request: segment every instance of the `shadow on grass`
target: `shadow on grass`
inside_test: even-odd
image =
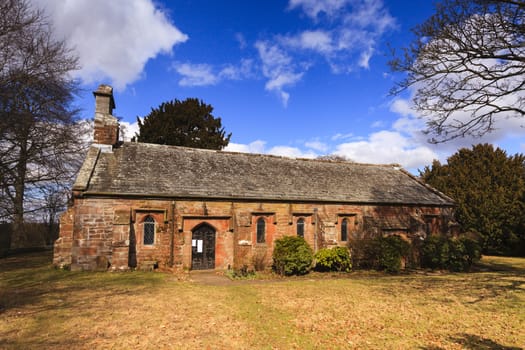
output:
[[[56,349],[75,349],[86,348],[84,339],[73,337],[65,337],[57,330],[64,324],[81,319],[95,320],[98,313],[107,308],[105,301],[109,295],[120,300],[143,293],[149,293],[166,282],[164,274],[137,271],[112,273],[104,272],[77,272],[58,270],[51,266],[51,255],[43,253],[30,253],[0,259],[0,349],[31,349],[35,348]],[[97,334],[96,338],[105,338],[104,334]],[[22,327],[12,327],[13,323]],[[90,308],[98,304],[98,308]],[[59,327],[55,327],[55,321]]]
[[[484,290],[485,292],[480,294],[476,299],[469,302],[470,304],[474,304],[483,300],[498,297],[502,295],[508,295],[509,292],[525,292],[525,268],[523,263],[525,260],[521,259],[507,260],[503,258],[491,258],[484,259],[477,264],[474,271],[464,275],[469,281],[470,287],[469,291],[476,290]]]
[[[44,349],[81,349],[85,348],[85,341],[81,339],[76,339],[71,337],[66,340],[62,341],[48,341],[41,340],[38,345],[33,342],[22,339],[18,339],[15,341],[4,339],[0,339],[0,349],[29,349],[36,348],[40,347]]]
[[[51,266],[53,257],[53,250],[43,250],[39,251],[11,254],[5,257],[0,257],[0,273],[5,272],[23,269],[29,269],[36,268],[44,266]]]
[[[465,304],[475,304],[484,301],[498,298],[504,296],[521,294],[525,292],[525,259],[519,259],[497,258],[493,257],[476,265],[476,269],[471,272],[465,273],[419,271],[415,273],[402,275],[392,275],[390,278],[393,284],[402,283],[408,288],[412,288],[420,292],[424,292],[439,289],[446,289],[449,295],[457,297]],[[388,278],[386,278],[385,293],[389,292]],[[448,296],[444,296],[443,302],[450,302]],[[441,301],[437,299],[433,301]]]
[[[483,259],[473,267],[475,272],[485,272],[489,271],[496,272],[501,272],[510,273],[518,275],[525,276],[525,266],[518,266],[502,259],[494,260],[496,259]]]
[[[462,346],[463,349],[472,350],[524,350],[521,347],[507,346],[496,342],[490,339],[481,337],[476,335],[468,334],[459,334],[455,336],[450,338],[451,341]],[[426,350],[441,350],[445,349],[440,347],[434,346],[430,346],[426,347],[422,347],[419,349]]]
[[[19,308],[32,304],[31,312],[39,312],[48,309],[70,307],[68,300],[73,295],[86,290],[99,290],[110,292],[114,295],[131,293],[131,287],[135,291],[164,282],[161,274],[145,272],[121,272],[117,273],[99,272],[74,272],[56,269],[52,267],[52,253],[36,253],[22,254],[0,259],[0,315],[13,308]],[[45,297],[47,302],[42,302]]]

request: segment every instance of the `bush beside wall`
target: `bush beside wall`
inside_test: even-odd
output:
[[[450,238],[439,236],[429,236],[425,241],[422,247],[421,258],[421,266],[433,269],[444,269],[452,271],[466,271],[470,270],[471,266],[481,258],[481,246],[473,239],[466,236],[461,236],[457,238]]]
[[[351,242],[353,263],[354,267],[377,269],[392,273],[398,273],[406,266],[416,268],[422,267],[433,269],[441,269],[453,271],[469,271],[473,264],[481,259],[481,248],[477,241],[467,235],[452,238],[434,235],[428,237],[424,240],[410,243],[398,236],[380,236],[372,239],[355,241]]]
[[[312,250],[304,238],[296,236],[287,236],[280,239],[278,239],[274,242],[273,259],[273,267],[276,272],[282,275],[302,275],[308,273],[312,266],[313,258],[313,254]]]
[[[318,271],[331,271],[346,272],[350,272],[352,267],[352,262],[349,250],[345,247],[335,247],[330,249],[328,248],[324,248],[318,251],[315,255],[315,269]]]

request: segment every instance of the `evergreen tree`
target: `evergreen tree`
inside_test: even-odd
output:
[[[221,118],[217,118],[212,115],[213,107],[195,98],[189,98],[184,101],[175,100],[162,103],[158,108],[154,109],[142,120],[138,117],[139,133],[135,136],[139,142],[143,142],[170,145],[219,150],[228,145],[231,135],[231,133],[226,136],[224,129],[221,125]]]
[[[518,154],[511,156],[507,156],[506,152],[489,144],[474,145],[472,149],[462,149],[447,159],[447,164],[443,165],[438,161],[434,161],[431,167],[426,166],[420,175],[424,181],[453,198],[457,203],[456,218],[464,232],[473,231],[479,233],[483,238],[483,249],[485,253],[525,253],[525,236],[524,231],[525,225],[525,156]]]

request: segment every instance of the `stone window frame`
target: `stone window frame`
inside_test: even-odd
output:
[[[157,223],[155,219],[152,215],[146,215],[143,220],[142,223],[142,244],[145,246],[154,246],[155,244],[157,234]],[[152,231],[149,235],[146,231],[148,227],[153,226]],[[149,238],[150,234],[152,239],[147,241],[146,243],[146,238]]]
[[[359,222],[358,221],[359,215],[354,212],[346,212],[337,214],[337,219],[334,224],[339,225],[338,235],[340,242],[348,242],[351,240],[356,238],[356,234],[358,231],[358,227]],[[343,222],[346,222],[346,240],[343,240]],[[349,236],[352,235],[352,239],[351,236]]]
[[[348,227],[349,221],[347,217],[343,217],[341,221],[340,237],[340,241],[345,242],[349,241],[348,240]]]
[[[306,219],[302,216],[301,216],[296,219],[296,235],[300,237],[305,238],[306,230]],[[302,227],[302,232],[300,232],[300,227]]]
[[[159,234],[161,233],[163,225],[166,225],[167,221],[166,210],[157,208],[136,208],[132,210],[132,219],[134,223],[136,235],[136,244],[145,249],[157,249],[160,238]],[[154,221],[154,237],[153,244],[145,244],[144,239],[144,224],[147,217],[151,217]]]
[[[255,242],[256,245],[266,245],[268,242],[269,234],[272,235],[274,230],[269,225],[277,225],[276,213],[272,211],[266,211],[258,210],[251,212],[252,217],[251,221],[252,231],[252,242]],[[264,242],[258,237],[257,232],[258,223],[260,219],[263,219],[265,224],[264,235]],[[270,241],[272,240],[272,236],[270,236]]]
[[[256,224],[256,243],[259,244],[265,244],[266,242],[266,227],[267,225],[265,216],[260,216],[255,220]]]

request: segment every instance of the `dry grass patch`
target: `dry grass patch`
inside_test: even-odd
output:
[[[178,280],[171,275],[160,273],[80,273],[54,270],[50,266],[50,255],[35,254],[0,259],[0,348],[11,349],[51,348],[56,349],[195,349],[200,348],[225,349],[519,349],[525,346],[525,259],[484,258],[486,271],[468,274],[418,274],[391,276],[369,272],[352,273],[346,278],[329,279],[316,277],[275,281],[235,282],[222,286],[208,285]]]

